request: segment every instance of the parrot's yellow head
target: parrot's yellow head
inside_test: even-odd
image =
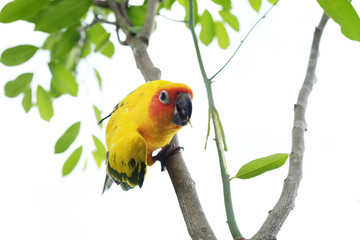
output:
[[[174,83],[161,80],[156,80],[161,83],[155,92],[150,103],[149,110],[149,117],[153,119],[156,122],[163,125],[175,124],[179,128],[186,125],[189,121],[191,116],[192,110],[192,103],[193,93],[190,87],[184,84],[178,83]]]

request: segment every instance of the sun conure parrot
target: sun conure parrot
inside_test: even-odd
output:
[[[191,89],[187,85],[179,83],[174,83],[163,80],[155,80],[142,85],[128,95],[114,107],[113,112],[103,119],[110,117],[106,129],[106,143],[108,151],[106,158],[106,169],[107,173],[103,190],[103,192],[110,188],[113,181],[120,185],[125,190],[129,190],[137,186],[142,187],[147,167],[153,165],[155,160],[159,159],[152,156],[153,151],[168,145],[175,133],[188,123],[192,112],[192,100],[193,94]]]

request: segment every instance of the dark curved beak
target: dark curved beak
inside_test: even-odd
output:
[[[187,93],[180,93],[177,97],[175,102],[175,106],[173,118],[173,123],[174,123],[179,126],[186,126],[191,116],[192,110],[192,103],[190,95]]]

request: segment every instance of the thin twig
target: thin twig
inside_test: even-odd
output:
[[[119,23],[115,21],[116,22],[108,21],[107,19],[99,18],[99,16],[95,15],[95,20],[97,20],[97,22],[105,23],[111,25],[113,25],[117,27],[121,27],[118,25]]]
[[[240,43],[232,55],[222,67],[210,78],[208,79],[211,81],[225,68],[237,53],[239,49],[240,49],[244,42],[248,37],[250,34],[255,28],[267,15],[273,8],[278,2],[277,0],[270,8],[269,8],[261,18],[257,20],[257,21],[248,32],[245,36],[240,42]]]
[[[268,216],[264,223],[257,233],[251,238],[252,240],[275,239],[280,229],[290,212],[294,207],[298,189],[302,176],[302,164],[305,147],[304,140],[304,133],[306,129],[305,113],[309,96],[316,81],[315,73],[317,61],[319,54],[319,46],[322,33],[328,19],[329,18],[324,12],[319,24],[315,31],[306,75],[303,85],[299,93],[297,101],[294,108],[294,124],[292,132],[292,147],[289,164],[289,170],[287,178],[285,179],[283,189],[280,197],[274,208],[270,211]]]
[[[116,28],[116,36],[118,41],[120,45],[125,45],[125,42],[120,39],[119,29],[120,30],[119,28]]]
[[[84,46],[86,39],[86,30],[94,25],[99,22],[97,18],[95,16],[95,19],[89,24],[83,26],[79,26],[77,29],[77,32],[78,30],[80,36],[78,41],[77,44],[75,52],[75,66],[77,66],[80,60],[83,46]],[[78,70],[77,69],[76,67],[74,71]]]
[[[186,23],[186,21],[182,20],[173,19],[161,14],[158,16],[160,16],[170,21],[181,23]]]

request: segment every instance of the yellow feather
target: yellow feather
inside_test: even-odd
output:
[[[182,127],[172,123],[172,115],[174,111],[168,106],[163,106],[159,103],[159,109],[155,109],[157,103],[152,104],[158,100],[159,91],[165,90],[169,92],[184,91],[192,95],[192,91],[186,84],[174,83],[162,80],[156,80],[142,85],[132,92],[116,105],[109,120],[106,130],[106,143],[108,151],[107,168],[108,179],[122,185],[125,190],[132,188],[138,185],[141,187],[146,173],[146,166],[150,166],[154,163],[152,159],[152,152],[157,149],[163,147],[169,143],[174,135]],[[154,108],[150,110],[154,105]]]

